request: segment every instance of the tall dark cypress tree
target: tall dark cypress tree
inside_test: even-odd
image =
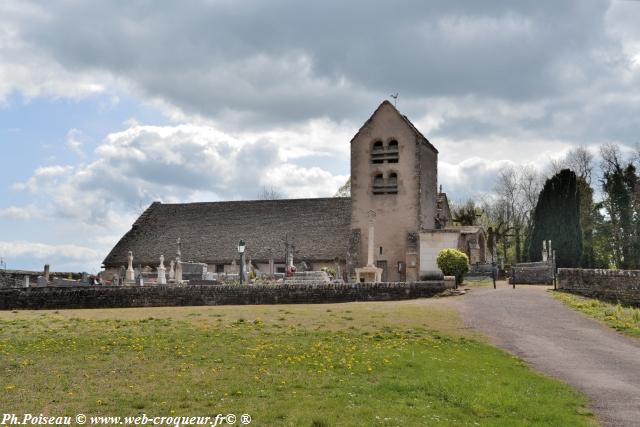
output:
[[[580,200],[575,173],[568,169],[564,169],[551,178],[547,180],[539,196],[534,213],[532,231],[528,249],[530,261],[541,261],[542,255],[543,240],[552,240],[552,249],[556,250],[558,267],[579,267],[582,259],[582,233],[580,221]]]

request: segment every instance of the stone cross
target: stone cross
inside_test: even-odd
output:
[[[169,279],[170,280],[174,280],[175,278],[175,262],[174,260],[170,260]]]
[[[367,266],[374,267],[374,250],[375,246],[374,243],[374,222],[376,214],[372,209],[368,213],[369,222],[368,220],[368,243],[367,262]]]
[[[128,254],[128,268],[127,268],[125,277],[126,281],[133,282],[135,281],[135,273],[133,267],[133,256],[132,251],[129,251]]]
[[[158,268],[158,278],[157,282],[159,285],[163,285],[167,283],[166,278],[166,269],[164,265],[164,255],[160,255],[160,264]]]
[[[179,237],[177,240],[177,249],[175,263],[176,268],[175,273],[175,280],[179,282],[182,281],[182,276],[181,255],[181,240]]]

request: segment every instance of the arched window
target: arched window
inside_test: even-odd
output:
[[[372,190],[373,194],[397,194],[398,190],[398,177],[396,172],[392,172],[388,174],[386,180],[381,172],[373,176],[373,181]]]
[[[397,193],[398,189],[397,174],[393,172],[389,174],[386,187],[387,193],[391,193],[392,194]]]
[[[399,158],[398,141],[394,139],[390,141],[388,145],[386,158],[389,164],[390,163],[398,163]]]
[[[379,173],[374,176],[373,181],[373,193],[376,194],[383,194],[385,191],[385,184],[383,176],[383,174]]]
[[[372,163],[377,164],[382,164],[384,161],[384,151],[383,142],[378,140],[374,142],[372,146],[371,157]]]
[[[376,140],[372,143],[371,150],[371,163],[375,164],[392,163],[398,163],[399,159],[399,145],[397,139],[392,139],[385,146],[381,140]]]

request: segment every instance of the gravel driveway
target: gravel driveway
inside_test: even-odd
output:
[[[608,328],[569,309],[552,297],[545,286],[518,286],[515,290],[503,284],[496,289],[474,288],[461,298],[450,300],[460,311],[465,324],[479,330],[489,337],[493,344],[529,362],[535,369],[562,380],[584,393],[591,400],[591,408],[604,426],[640,426],[640,340],[625,337]]]

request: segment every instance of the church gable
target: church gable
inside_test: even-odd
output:
[[[372,135],[379,129],[387,129],[392,128],[400,124],[407,127],[415,137],[415,141],[423,144],[438,154],[438,151],[407,117],[399,112],[396,107],[387,100],[384,100],[378,107],[366,122],[362,126],[354,136],[351,141],[351,143]]]

